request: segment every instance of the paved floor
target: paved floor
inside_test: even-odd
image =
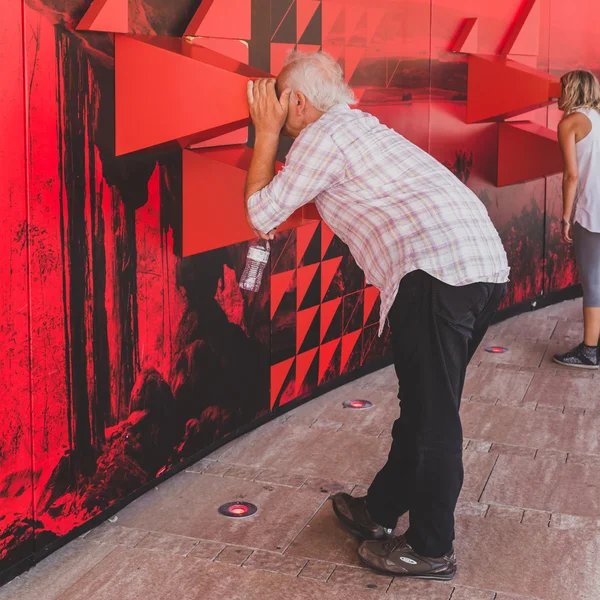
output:
[[[313,401],[229,445],[137,500],[119,514],[116,522],[106,524],[76,540],[21,577],[0,590],[0,599],[39,600],[231,600],[362,599],[443,600],[595,600],[600,598],[600,375],[563,369],[551,362],[552,353],[572,347],[581,338],[580,301],[573,301],[513,319],[491,328],[486,342],[509,347],[508,354],[477,353],[468,374],[462,411],[465,439],[465,483],[457,512],[457,550],[460,572],[452,583],[408,581],[377,575],[361,568],[355,554],[357,542],[336,523],[327,497],[340,489],[361,495],[387,455],[390,427],[398,412],[393,369],[385,369]],[[244,520],[228,519],[217,514],[216,507],[229,500],[247,500],[259,505],[259,514]],[[376,406],[368,411],[351,411],[341,407],[342,398],[369,398]]]

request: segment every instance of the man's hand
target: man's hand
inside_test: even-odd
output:
[[[248,82],[248,100],[250,111],[250,115],[256,130],[257,136],[266,134],[279,136],[282,129],[286,121],[288,113],[291,90],[285,89],[278,100],[275,88],[275,79],[259,79],[257,80]]]

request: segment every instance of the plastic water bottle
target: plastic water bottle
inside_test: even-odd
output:
[[[251,245],[248,251],[246,263],[244,271],[241,277],[239,285],[242,289],[253,292],[258,292],[260,288],[263,273],[268,261],[270,253],[270,245],[268,241],[261,239]]]

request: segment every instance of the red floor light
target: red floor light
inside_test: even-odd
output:
[[[370,401],[364,400],[348,400],[343,403],[344,408],[348,408],[360,410],[370,408],[374,405]]]
[[[499,354],[508,352],[508,348],[503,347],[499,346],[492,346],[490,347],[486,347],[485,350],[486,352],[491,353]]]
[[[227,503],[219,507],[218,512],[224,516],[238,518],[247,517],[253,515],[257,512],[257,507],[251,503],[245,502],[230,502],[232,503]]]

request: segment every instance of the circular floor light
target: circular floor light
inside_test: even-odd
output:
[[[247,502],[230,502],[219,507],[218,512],[224,516],[235,518],[239,518],[248,517],[254,515],[258,510],[256,506]]]
[[[508,348],[499,346],[489,346],[491,347],[486,347],[485,350],[486,352],[496,354],[500,354],[505,353],[509,351]]]
[[[349,408],[358,410],[362,410],[367,409],[373,407],[373,405],[370,401],[366,400],[346,400],[343,404],[344,408]]]

